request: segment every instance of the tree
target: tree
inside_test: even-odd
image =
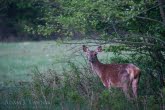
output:
[[[122,0],[124,1],[118,0],[68,0],[66,1],[62,0],[58,1],[64,13],[57,17],[57,21],[70,31],[76,30],[89,36],[94,33],[97,33],[97,39],[105,41],[104,44],[114,43],[118,43],[123,44],[127,47],[129,51],[133,51],[141,55],[144,54],[151,57],[150,58],[153,64],[151,71],[156,71],[156,77],[160,82],[160,86],[164,86],[165,59],[165,39],[164,35],[165,31],[164,18],[164,12],[163,8],[164,4],[162,0],[155,1],[153,0]],[[155,76],[155,72],[152,72],[153,76]]]

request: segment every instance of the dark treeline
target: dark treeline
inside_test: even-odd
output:
[[[51,25],[53,26],[52,29],[49,27],[47,27],[47,24],[50,19],[55,15],[53,14],[52,14],[56,8],[56,3],[50,2],[52,1],[38,0],[1,0],[0,3],[0,40],[3,41],[15,41],[34,40],[45,40],[56,39],[59,34],[57,36],[57,32],[54,30],[57,26],[55,22],[53,20],[53,23]],[[49,34],[49,37],[45,38],[45,36],[48,36]]]

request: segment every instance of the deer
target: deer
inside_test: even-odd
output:
[[[98,46],[96,50],[89,50],[89,48],[87,46],[83,45],[82,47],[84,52],[85,52],[87,59],[91,67],[93,72],[97,74],[104,86],[109,89],[112,87],[121,88],[123,91],[125,95],[128,99],[131,99],[132,97],[137,98],[138,84],[140,76],[140,72],[141,73],[139,68],[133,64],[118,64],[114,63],[110,64],[104,64],[99,61],[97,55],[100,52],[102,52],[102,47],[100,46]],[[129,94],[129,92],[131,89],[131,94]]]

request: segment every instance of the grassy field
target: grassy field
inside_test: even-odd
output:
[[[43,71],[49,68],[55,67],[57,70],[60,69],[60,65],[59,63],[62,62],[62,61],[67,50],[68,49],[67,46],[63,45],[58,45],[56,42],[52,41],[46,41],[42,42],[30,42],[12,43],[0,43],[0,79],[1,81],[10,80],[28,80],[30,79],[29,75],[30,76],[32,70],[37,67],[39,70]]]
[[[76,46],[73,44],[74,45],[64,44],[60,44],[54,41],[43,41],[41,42],[30,42],[10,43],[0,43],[0,81],[26,80],[30,80],[31,78],[32,71],[36,68],[37,68],[41,71],[44,71],[50,69],[48,68],[53,68],[58,71],[59,71],[63,68],[67,68],[67,65],[64,63],[68,60],[70,60],[78,63],[85,62],[84,58],[82,57],[83,55],[81,48],[81,44]],[[101,54],[101,58],[104,59],[105,59],[110,55],[106,53],[107,54]]]

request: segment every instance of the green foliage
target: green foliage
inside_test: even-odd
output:
[[[37,34],[45,36],[51,35],[53,33],[58,33],[63,34],[69,36],[73,36],[73,33],[75,30],[84,34],[89,34],[97,31],[100,36],[106,35],[109,37],[121,37],[117,33],[121,31],[145,34],[148,33],[157,37],[162,37],[165,30],[163,23],[161,22],[161,18],[158,6],[156,6],[158,3],[153,0],[146,1],[140,0],[122,0],[124,1],[118,0],[93,0],[95,1],[87,0],[56,0],[58,1],[52,0],[1,0],[1,9],[2,23],[7,23],[4,25],[14,27],[17,31],[26,30],[26,31],[36,35]],[[164,39],[164,37],[160,39]]]
[[[64,26],[69,27],[67,26],[84,31],[89,32],[94,29],[95,30],[105,31],[108,28],[112,21],[125,21],[129,19],[133,16],[135,15],[142,10],[144,9],[139,7],[142,7],[144,3],[142,2],[141,2],[138,4],[132,0],[126,1],[127,0],[122,1],[118,0],[107,0],[109,1],[101,0],[92,1],[90,0],[84,0],[86,1],[77,0],[67,1],[59,0],[59,2],[64,10],[64,14],[62,14],[59,18],[59,20]]]
[[[128,49],[129,48],[124,45],[119,45],[115,44],[117,45],[112,45],[105,48],[104,49],[105,52],[112,52],[116,55],[118,55],[122,54],[122,51],[127,51]]]

